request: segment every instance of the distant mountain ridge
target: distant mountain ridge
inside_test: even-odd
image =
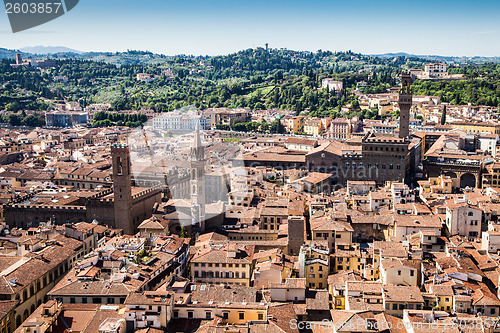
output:
[[[85,52],[61,46],[33,46],[31,47],[25,47],[20,49],[20,51],[27,53],[45,55],[49,54],[64,53],[75,53],[80,54]]]
[[[431,61],[451,63],[457,63],[455,64],[466,63],[475,63],[496,62],[500,62],[500,56],[490,57],[476,56],[472,57],[466,56],[451,56],[429,55],[419,55],[411,54],[403,52],[398,52],[396,53],[374,54],[370,56],[386,59],[394,58],[399,57],[412,58],[416,58]]]
[[[23,58],[38,57],[44,58],[48,57],[58,59],[75,59],[96,61],[100,61],[117,65],[144,64],[150,64],[159,63],[170,57],[162,54],[157,54],[147,51],[128,50],[125,52],[85,52],[61,46],[34,46],[32,47],[24,47],[19,50],[15,50],[0,48],[0,59],[15,59],[16,53],[21,53]],[[451,64],[480,64],[489,62],[500,63],[500,57],[483,57],[479,56],[471,57],[459,56],[418,55],[402,52],[393,52],[395,53],[375,54],[367,55],[367,56],[385,59],[390,59],[402,57],[405,58],[414,58],[426,62],[443,62]],[[192,56],[178,55],[179,56],[191,57]]]
[[[13,50],[2,48],[0,48],[0,59],[15,59],[17,53],[19,53],[23,54],[24,53],[19,50]]]

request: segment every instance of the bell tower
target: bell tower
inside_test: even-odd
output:
[[[405,139],[409,137],[409,125],[410,111],[412,104],[411,79],[411,75],[407,72],[403,72],[401,76],[401,86],[399,92],[399,100],[398,102],[400,111],[399,132],[399,138]]]
[[[199,125],[197,123],[194,137],[194,141],[190,156],[190,183],[191,205],[192,226],[203,232],[205,228],[205,206],[206,202],[205,197],[205,164],[204,149],[200,135]]]
[[[113,144],[111,148],[112,162],[113,185],[114,199],[114,224],[115,228],[123,229],[123,233],[130,235],[134,233],[134,228],[132,214],[132,187],[131,170],[130,153],[128,145],[117,144]]]

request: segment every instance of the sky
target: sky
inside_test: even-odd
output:
[[[64,15],[50,22],[23,32],[12,33],[5,10],[0,13],[0,47],[14,49],[30,46],[63,46],[83,51],[108,51],[145,50],[168,55],[184,54],[205,55],[226,54],[270,43],[268,47],[314,51],[318,50],[345,51],[349,50],[366,54],[405,52],[419,55],[472,56],[500,56],[500,21],[497,16],[500,11],[500,0],[478,0],[474,1],[454,0],[398,0],[311,0],[305,1],[287,0],[184,0],[180,1],[162,0],[81,0],[76,7]]]

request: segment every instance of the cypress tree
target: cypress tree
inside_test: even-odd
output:
[[[445,125],[446,121],[446,105],[444,105],[444,106],[441,118],[441,125]]]

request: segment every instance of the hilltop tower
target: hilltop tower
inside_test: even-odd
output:
[[[113,184],[114,200],[114,221],[115,228],[123,229],[124,234],[133,234],[134,228],[132,214],[132,187],[131,170],[130,153],[128,145],[115,144],[111,147],[112,163]]]
[[[409,125],[410,111],[412,104],[411,79],[411,75],[407,72],[403,72],[401,76],[401,86],[399,92],[399,102],[398,102],[400,110],[399,138],[405,139],[409,137]]]
[[[194,137],[194,141],[190,156],[190,172],[191,170],[190,181],[191,206],[192,226],[199,229],[203,232],[205,228],[205,206],[206,202],[205,197],[205,164],[204,149],[200,135],[199,125],[197,123]]]

